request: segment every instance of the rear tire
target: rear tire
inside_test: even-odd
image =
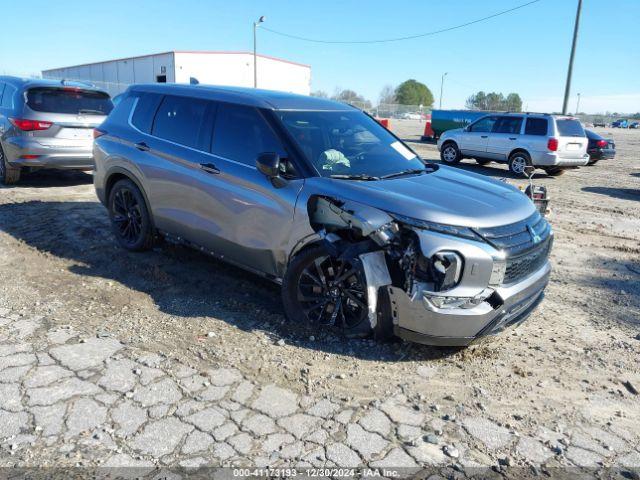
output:
[[[21,173],[21,169],[18,167],[14,167],[10,166],[6,160],[2,147],[0,145],[0,183],[5,185],[9,185],[17,183],[19,181]]]
[[[489,164],[493,161],[492,160],[486,159],[480,159],[476,158],[475,160],[479,165],[484,166]]]
[[[389,322],[379,321],[384,314],[379,313],[376,327],[372,330],[368,316],[368,301],[364,271],[357,258],[344,262],[332,257],[323,244],[318,244],[302,251],[291,260],[283,281],[282,290],[282,297],[286,318],[293,323],[303,323],[317,328],[324,327],[340,327],[346,336],[354,338],[368,337],[373,334],[376,339],[387,339],[389,334],[390,313],[386,316]],[[384,295],[381,295],[379,308],[389,313],[388,303],[384,303]]]
[[[559,176],[564,174],[566,170],[558,167],[550,167],[545,169],[547,175],[552,176]]]
[[[109,195],[108,208],[113,231],[119,244],[124,248],[131,251],[142,251],[150,249],[153,245],[155,240],[155,234],[149,212],[144,197],[137,186],[130,179],[121,179],[113,187]]]
[[[519,151],[514,153],[509,157],[508,166],[511,173],[517,176],[527,178],[526,171],[526,167],[532,166],[532,162],[530,157],[528,153],[521,151]]]
[[[455,143],[451,141],[443,143],[445,144],[442,146],[441,155],[441,159],[444,163],[452,165],[458,163],[462,160],[462,156],[460,151]]]
[[[599,159],[594,159],[596,160],[590,160],[587,164],[587,166],[592,166],[598,163]]]

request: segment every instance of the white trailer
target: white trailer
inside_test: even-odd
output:
[[[249,52],[199,51],[173,51],[167,52],[80,65],[53,69],[42,70],[43,78],[78,80],[92,83],[107,90],[110,94],[115,95],[125,90],[128,85],[135,83],[190,83],[196,81],[202,84],[210,84],[249,87],[254,87],[254,56]],[[261,88],[309,95],[311,82],[311,66],[263,55],[257,55],[257,87]]]

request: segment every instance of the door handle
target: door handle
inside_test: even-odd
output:
[[[135,146],[136,148],[141,151],[149,151],[150,149],[150,147],[144,142],[139,142],[135,144]]]
[[[517,137],[509,137],[509,140],[517,140]]]
[[[488,135],[482,135],[481,138],[488,138]]]
[[[200,163],[200,168],[204,171],[208,173],[216,174],[220,174],[220,170],[212,163]]]

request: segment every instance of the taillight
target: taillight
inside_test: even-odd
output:
[[[596,143],[597,147],[601,148],[605,148],[608,144],[609,143],[605,140],[598,140]]]
[[[96,139],[106,134],[107,132],[98,128],[94,128],[93,131],[93,138]]]
[[[14,126],[23,131],[33,131],[46,130],[50,128],[53,124],[52,122],[41,121],[35,120],[10,118],[10,121]]]
[[[548,142],[547,147],[549,151],[557,151],[558,147],[558,139],[554,138],[549,138]]]

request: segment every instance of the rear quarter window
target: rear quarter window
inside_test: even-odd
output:
[[[2,100],[0,105],[2,108],[6,108],[10,109],[14,107],[14,97],[17,90],[16,88],[9,84],[5,84],[4,93],[3,91]]]
[[[108,94],[104,92],[89,90],[85,90],[73,87],[36,87],[27,90],[27,105],[31,110],[40,112],[66,114],[103,115],[108,115],[114,107]]]
[[[548,131],[548,124],[547,119],[541,118],[527,118],[525,129],[525,135],[531,135],[546,136]]]
[[[559,136],[566,136],[583,137],[585,136],[585,132],[581,124],[578,120],[572,119],[556,119],[556,124]]]
[[[139,95],[131,121],[132,124],[139,130],[145,133],[150,134],[154,117],[162,99],[162,95],[153,93],[143,93]]]

